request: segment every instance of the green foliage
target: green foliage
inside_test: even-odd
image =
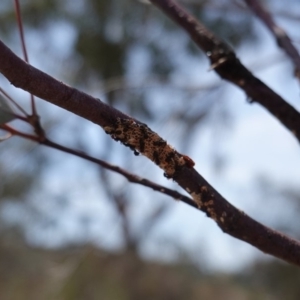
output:
[[[260,290],[269,295],[268,299],[277,300],[284,299],[295,300],[299,299],[300,295],[299,280],[298,282],[299,274],[299,268],[279,261],[272,260],[268,262],[257,262],[248,270],[239,276],[238,281],[246,286],[251,286],[255,290]]]
[[[81,75],[84,75],[85,70],[93,71],[99,75],[103,76],[105,78],[109,78],[119,76],[120,74],[124,75],[124,52],[122,44],[112,42],[105,40],[101,34],[95,32],[87,31],[80,31],[76,43],[75,49],[84,59],[85,64],[83,66],[82,70]]]
[[[35,300],[82,300],[96,300],[100,299],[121,300],[155,299],[160,300],[170,299],[179,300],[183,299],[228,300],[256,300],[263,299],[278,300],[282,299],[291,300],[299,300],[300,292],[298,282],[299,270],[295,267],[273,262],[259,264],[248,269],[247,274],[238,274],[228,275],[219,273],[209,274],[189,265],[178,262],[171,264],[163,264],[155,262],[146,262],[139,259],[130,253],[116,254],[107,253],[91,247],[76,248],[53,251],[29,248],[22,244],[15,244],[11,238],[9,244],[2,239],[0,243],[0,287],[1,299],[8,300],[30,299]]]
[[[79,248],[71,250],[50,251],[34,249],[19,245],[18,247],[0,244],[0,292],[3,299],[10,300],[29,299],[33,300],[48,299],[55,299],[74,300],[78,299],[93,300],[101,299],[122,300],[155,299],[159,300],[172,299],[176,300],[187,299],[197,299],[213,300],[217,299],[230,300],[238,300],[242,299],[249,300],[266,299],[267,295],[272,295],[272,288],[265,290],[242,284],[232,276],[227,276],[220,274],[209,275],[183,263],[165,264],[142,261],[131,253],[115,254],[109,254],[91,247]],[[288,300],[297,298],[284,297]]]

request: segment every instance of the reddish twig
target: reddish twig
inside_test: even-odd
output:
[[[0,92],[12,103],[13,103],[14,106],[26,116],[28,117],[28,115],[24,109],[14,100],[11,96],[0,87]]]
[[[24,59],[28,64],[29,62],[26,45],[25,42],[23,26],[23,22],[22,21],[20,5],[18,0],[14,0],[16,15],[19,31],[21,42],[22,50],[24,58]],[[31,99],[32,115],[36,115],[37,114],[36,109],[34,98],[34,97],[31,93],[30,95]]]
[[[211,69],[215,70],[221,77],[235,84],[245,91],[251,102],[258,102],[263,106],[288,129],[294,134],[300,142],[300,116],[299,112],[260,80],[253,75],[240,61],[236,56],[233,50],[224,42],[218,38],[202,24],[187,12],[173,0],[149,0],[185,30],[200,49],[202,49],[210,60],[211,64]]]
[[[192,196],[199,209],[216,222],[222,231],[250,244],[264,252],[294,264],[300,266],[300,246],[299,242],[259,223],[232,205],[223,197],[194,169],[192,160],[179,153],[171,147],[161,138],[144,124],[107,105],[99,100],[68,86],[24,62],[0,41],[0,72],[13,84],[49,102],[87,119],[99,125],[116,140],[120,140],[125,145],[145,155],[160,167],[175,181]]]
[[[263,5],[260,1],[254,0],[244,0],[248,6],[256,15],[266,26],[274,36],[278,44],[286,53],[291,59],[295,67],[295,73],[296,77],[300,79],[300,56],[298,51],[292,43],[290,38],[284,30],[276,24],[272,16]]]
[[[29,62],[26,46],[25,41],[24,35],[23,24],[21,15],[21,11],[19,3],[19,1],[17,0],[14,1],[15,6],[16,16],[19,29],[19,32],[21,41],[22,51],[24,56],[24,60],[27,62]]]
[[[45,138],[45,134],[43,129],[41,125],[39,116],[37,113],[34,96],[31,92],[30,95],[32,112],[31,116],[27,116],[29,123],[33,126],[36,133],[39,136],[40,140],[46,139]],[[21,11],[20,7],[19,0],[14,0],[15,6],[16,16],[19,29],[20,36],[23,54],[26,62],[29,63],[28,55],[27,53],[24,35],[23,24],[21,16]]]
[[[155,183],[149,180],[136,175],[129,172],[117,166],[108,163],[100,159],[91,156],[81,151],[76,150],[59,144],[51,141],[47,139],[41,141],[38,136],[33,135],[21,132],[10,126],[5,124],[0,126],[1,129],[5,130],[11,134],[17,136],[33,141],[54,149],[82,158],[86,160],[94,163],[104,168],[119,174],[126,178],[130,182],[142,185],[169,196],[176,200],[181,201],[191,206],[196,208],[197,206],[193,200],[188,197],[183,195],[176,191]]]

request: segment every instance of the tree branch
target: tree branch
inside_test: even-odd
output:
[[[200,49],[202,49],[210,60],[211,64],[211,69],[214,69],[223,79],[227,80],[240,87],[245,92],[252,102],[258,102],[264,107],[288,129],[294,134],[300,143],[300,116],[299,112],[260,80],[253,75],[245,66],[243,66],[230,46],[218,38],[203,25],[187,12],[179,5],[172,0],[149,0],[185,30]]]
[[[280,27],[276,24],[272,16],[263,5],[259,1],[255,0],[244,0],[248,6],[256,15],[266,26],[270,31],[273,35],[277,41],[278,45],[282,48],[291,59],[295,67],[295,74],[298,79],[300,79],[300,57],[298,52],[294,45],[292,44],[291,40],[285,31]]]
[[[146,125],[128,116],[92,97],[60,82],[26,63],[19,58],[0,41],[0,72],[13,84],[41,98],[87,119],[101,126],[113,139],[118,140],[133,150],[141,153],[150,159],[165,171],[166,175],[175,181],[192,196],[197,206],[218,224],[222,231],[250,244],[264,252],[294,264],[300,266],[300,243],[255,221],[243,212],[236,208],[227,201],[194,169],[192,160],[176,151]]]
[[[105,161],[98,159],[87,154],[81,151],[76,150],[62,145],[49,140],[50,139],[44,139],[42,140],[37,136],[21,132],[5,124],[4,125],[0,125],[0,129],[4,130],[11,134],[9,137],[13,135],[21,137],[38,143],[45,146],[82,158],[86,160],[94,163],[104,168],[119,174],[126,178],[130,182],[142,185],[169,196],[176,200],[181,201],[193,207],[197,208],[197,206],[193,200],[186,196],[178,192],[139,176],[131,173],[115,165],[110,164]]]
[[[28,56],[26,48],[25,39],[24,35],[23,24],[21,15],[21,11],[20,7],[19,0],[15,0],[14,2],[15,6],[16,17],[18,25],[20,37],[24,59],[28,64],[29,61]],[[37,116],[36,106],[35,105],[35,101],[33,95],[30,95],[32,111],[32,115],[35,116]]]

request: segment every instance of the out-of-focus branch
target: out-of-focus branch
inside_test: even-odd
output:
[[[207,9],[209,10],[217,12],[231,12],[232,14],[236,14],[249,12],[248,7],[238,0],[228,1],[224,1],[224,2],[216,0],[217,1],[207,1],[203,4],[203,1],[195,0],[180,0],[178,2],[184,5],[190,5],[202,7],[204,4],[207,11]],[[294,21],[299,22],[300,20],[299,13],[296,12],[298,11],[293,11],[286,9],[282,10],[276,9],[278,10],[273,11],[273,15],[277,17],[277,16],[280,17],[285,18],[290,21]]]
[[[199,85],[191,85],[176,83],[167,82],[163,79],[147,77],[142,80],[139,80],[139,82],[130,82],[123,77],[114,77],[116,78],[111,78],[107,80],[100,82],[101,89],[105,93],[118,90],[145,89],[150,89],[164,87],[170,87],[173,91],[174,89],[183,90],[189,92],[211,91],[215,89],[220,86],[220,82],[213,82],[205,84]]]
[[[300,266],[300,246],[299,242],[259,223],[232,205],[213,188],[193,167],[193,163],[191,159],[179,153],[169,145],[146,125],[130,117],[94,98],[62,83],[26,63],[17,56],[0,41],[0,72],[13,84],[49,102],[85,118],[101,126],[113,139],[118,140],[136,152],[143,154],[165,171],[166,175],[175,181],[192,196],[199,209],[216,222],[222,231],[250,244],[264,252],[294,264]],[[54,145],[45,141],[44,145]]]
[[[218,38],[196,19],[173,0],[149,0],[185,30],[191,37],[198,47],[204,51],[211,63],[211,69],[215,70],[221,77],[235,84],[245,91],[251,102],[258,102],[264,107],[288,129],[294,134],[300,142],[300,116],[299,112],[260,80],[253,75],[239,60],[232,49],[224,42]]]
[[[0,87],[0,93],[2,93],[16,108],[23,114],[25,115],[23,116],[28,116],[26,112],[12,97],[4,90]]]
[[[291,59],[295,67],[295,74],[300,80],[300,57],[298,51],[294,45],[292,44],[291,40],[285,31],[280,27],[276,24],[272,16],[262,4],[260,1],[254,0],[244,0],[248,6],[265,25],[268,28],[275,38],[278,44],[286,53]]]

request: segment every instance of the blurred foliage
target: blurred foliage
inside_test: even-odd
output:
[[[187,299],[253,300],[265,299],[272,300],[298,300],[300,295],[300,289],[298,284],[299,270],[294,267],[277,262],[258,263],[241,274],[208,273],[190,264],[178,262],[171,264],[167,264],[141,260],[131,253],[115,254],[105,252],[90,246],[81,248],[75,247],[52,251],[30,248],[21,243],[17,245],[10,240],[1,240],[0,247],[0,288],[1,300],[19,300],[23,299],[40,300],[75,300],[79,299],[92,300],[100,299],[121,300],[155,299],[159,300],[172,299],[176,300]]]
[[[265,262],[257,262],[253,264],[250,269],[240,274],[238,281],[245,286],[251,286],[255,290],[259,290],[268,295],[268,298],[255,298],[258,299],[270,299],[274,300],[287,299],[294,300],[299,299],[300,295],[299,278],[300,272],[298,267],[287,264],[277,260],[272,260]]]
[[[53,26],[54,22],[61,21],[68,22],[76,32],[73,48],[73,54],[70,58],[77,67],[76,71],[69,77],[81,84],[95,78],[105,80],[114,77],[125,77],[134,66],[128,60],[134,49],[138,48],[143,50],[149,59],[148,68],[148,75],[154,74],[168,78],[176,68],[176,58],[172,52],[172,48],[180,48],[180,55],[199,57],[201,53],[194,45],[187,35],[157,9],[136,0],[118,0],[104,1],[94,0],[84,1],[80,0],[74,1],[64,1],[52,0],[42,1],[28,0],[22,2],[22,9],[23,21],[26,29],[38,31],[42,34],[45,28]],[[235,46],[244,41],[251,40],[255,37],[251,18],[246,14],[237,14],[231,11],[232,5],[228,4],[228,9],[210,11],[206,9],[207,1],[199,1],[196,5],[187,3],[187,7],[209,27],[220,36]],[[1,23],[0,32],[14,32],[16,27],[11,5],[9,9],[0,10]],[[122,96],[119,92],[118,101],[122,102]],[[116,100],[111,93],[110,101]]]
[[[30,142],[12,137],[10,140],[0,143],[0,151],[1,155],[0,164],[0,203],[8,199],[11,201],[25,201],[27,193],[29,193],[33,187],[40,184],[39,177],[47,165],[48,159],[44,152],[39,149]]]

